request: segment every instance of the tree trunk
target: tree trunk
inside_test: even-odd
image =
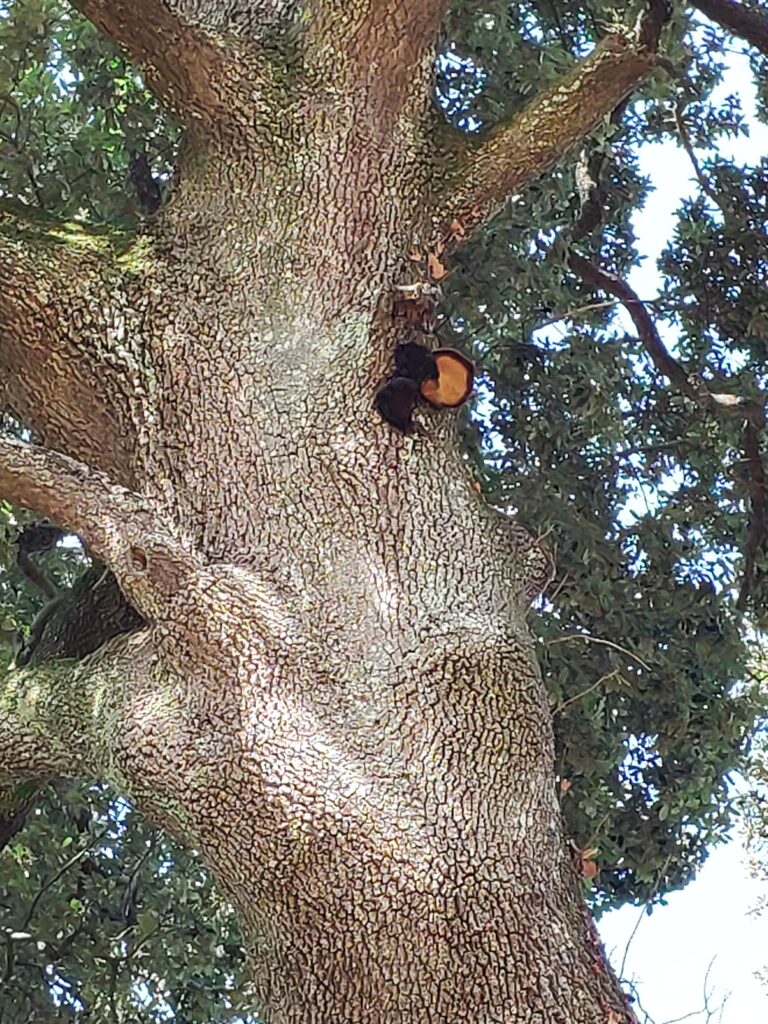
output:
[[[269,1024],[380,1022],[620,1024],[633,1019],[601,953],[563,837],[555,791],[550,713],[525,620],[530,597],[545,579],[547,559],[522,530],[485,506],[462,468],[449,411],[420,408],[418,432],[404,437],[381,420],[373,405],[401,331],[390,312],[395,287],[409,278],[409,250],[440,259],[513,188],[540,172],[623,98],[651,61],[643,49],[616,37],[524,115],[533,140],[504,155],[520,132],[501,126],[484,141],[448,141],[429,97],[432,48],[442,7],[433,0],[414,16],[403,3],[308,5],[309,18],[292,20],[297,5],[254,4],[246,26],[225,26],[223,11],[209,12],[206,32],[148,2],[133,7],[82,0],[83,10],[145,62],[177,44],[179,67],[150,64],[149,81],[188,121],[181,166],[171,199],[126,255],[113,248],[53,253],[45,238],[0,241],[0,266],[10,284],[0,304],[7,337],[0,352],[15,407],[24,410],[51,452],[6,442],[0,456],[1,491],[75,529],[110,568],[147,627],[110,641],[80,663],[48,661],[12,676],[3,699],[0,770],[13,779],[89,772],[111,779],[145,812],[198,848],[239,911],[250,947],[256,1003]],[[62,414],[69,397],[45,365],[25,377],[31,340],[63,358],[83,400]],[[276,48],[257,48],[264,25],[282,41]],[[140,24],[157,16],[157,37],[144,39]]]

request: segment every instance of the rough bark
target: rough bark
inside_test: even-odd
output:
[[[734,35],[743,39],[768,56],[768,18],[757,10],[735,0],[693,0],[692,5],[712,20],[718,23]]]
[[[469,138],[461,145],[457,161],[457,187],[444,196],[438,189],[443,226],[458,221],[464,231],[487,219],[508,196],[534,177],[543,173],[606,118],[636,86],[640,78],[653,67],[654,57],[651,51],[618,34],[605,38],[588,59],[574,68],[573,72],[553,89],[538,98],[508,123],[499,124],[478,138]]]
[[[26,397],[30,422],[62,452],[0,443],[0,490],[75,529],[106,562],[147,628],[114,638],[80,662],[43,662],[9,677],[0,697],[0,778],[44,780],[62,773],[105,776],[203,854],[244,919],[259,1006],[270,1024],[404,1021],[622,1024],[633,1019],[595,939],[563,838],[554,785],[550,712],[524,619],[531,594],[546,578],[548,561],[524,530],[485,507],[465,476],[446,411],[423,411],[420,434],[403,438],[381,420],[372,403],[397,337],[388,307],[415,233],[429,231],[438,175],[426,57],[441,5],[350,3],[338,55],[332,56],[332,5],[311,5],[309,28],[291,4],[252,4],[237,38],[260,12],[284,32],[282,53],[309,47],[316,61],[289,63],[281,90],[231,90],[243,44],[223,43],[226,15],[194,4],[195,28],[187,28],[184,5],[164,9],[157,37],[133,29],[152,6],[82,5],[98,23],[155,68],[157,92],[206,115],[188,131],[175,193],[138,244],[143,259],[119,279],[99,265],[88,330],[94,361],[83,374],[88,430],[65,430],[74,406],[54,374],[8,385],[8,401]],[[460,196],[449,212],[493,208],[505,189],[524,184],[610,111],[651,64],[647,53],[628,42],[607,44],[559,89],[469,153],[461,170],[443,165],[442,194]],[[56,317],[43,321],[43,296],[69,259],[32,280],[27,249],[0,247],[12,284],[0,302],[1,360],[38,338],[53,352],[69,338]],[[178,76],[157,52],[173,34],[197,46],[198,31],[217,35],[212,99],[184,59]],[[383,55],[409,23],[415,34],[383,75],[359,78],[365,52]],[[117,459],[107,453],[115,435],[97,425],[115,419],[125,451]],[[61,358],[83,360],[83,341],[75,337]],[[343,69],[344,104],[328,83]],[[54,395],[62,411],[53,417],[39,406]],[[84,293],[68,283],[61,310]],[[410,84],[396,100],[388,93],[397,79]],[[110,416],[98,418],[98,395],[109,401]]]
[[[159,0],[76,0],[74,5],[100,29],[128,52],[145,74],[147,81],[170,109],[185,120],[202,117],[208,120],[224,116],[230,108],[225,96],[239,84],[244,84],[241,74],[246,71],[245,53],[233,51],[233,42],[227,50],[213,33],[195,22],[195,4],[185,3],[169,5]],[[239,74],[235,74],[240,56]],[[186,17],[178,17],[176,12],[184,13]]]
[[[33,426],[38,437],[50,446],[60,448],[112,474],[118,482],[130,483],[133,477],[133,455],[136,439],[130,407],[138,398],[132,382],[137,372],[122,341],[131,328],[117,312],[115,300],[124,304],[131,277],[130,260],[110,245],[107,237],[72,224],[54,225],[10,204],[0,204],[0,321],[3,331],[0,346],[0,405]]]
[[[307,49],[339,86],[358,98],[380,117],[396,114],[402,97],[414,95],[413,79],[426,82],[431,78],[434,46],[442,15],[449,0],[424,0],[416,5],[409,0],[361,0],[351,3],[346,0],[310,0],[311,16],[307,37]]]

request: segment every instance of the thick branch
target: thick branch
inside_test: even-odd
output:
[[[185,734],[184,710],[170,684],[167,693],[164,687],[165,676],[157,672],[157,652],[151,631],[146,630],[127,636],[118,636],[85,661],[48,662],[33,669],[11,672],[0,678],[0,818],[12,819],[22,811],[34,783],[42,783],[60,777],[103,778],[144,799],[144,807],[151,812],[155,803],[172,821],[176,816],[169,791],[176,781],[176,765],[169,764],[174,744]],[[156,779],[132,771],[131,754],[142,747],[155,752]]]
[[[311,19],[308,29],[306,43],[314,64],[325,76],[333,79],[334,89],[342,84],[353,103],[364,108],[369,123],[381,131],[392,125],[403,109],[416,106],[421,110],[428,96],[433,73],[432,68],[441,20],[449,0],[310,0]]]
[[[190,111],[208,119],[222,116],[228,106],[223,99],[228,90],[225,84],[228,75],[236,73],[236,55],[230,53],[210,34],[184,20],[175,8],[160,0],[73,0],[74,5],[95,25],[117,44],[125,49],[142,70],[149,85],[170,109],[184,120]]]
[[[440,202],[440,218],[444,225],[459,223],[463,233],[490,217],[507,196],[543,173],[614,110],[653,66],[654,57],[646,48],[616,35],[604,39],[591,55],[558,85],[535,100],[519,115],[476,139],[469,138],[463,145],[452,194],[443,196]]]
[[[0,409],[11,411],[45,443],[65,450],[108,472],[122,484],[132,482],[135,438],[130,415],[130,370],[110,361],[105,340],[114,324],[110,320],[110,299],[123,277],[104,239],[87,233],[76,225],[51,225],[34,222],[28,214],[0,209]]]
[[[692,0],[692,5],[734,35],[741,38],[768,56],[768,18],[757,11],[733,0]]]
[[[746,420],[760,429],[765,425],[764,404],[754,399],[711,392],[697,376],[688,374],[684,367],[673,358],[664,344],[644,304],[630,286],[619,277],[600,268],[572,250],[568,255],[569,262],[574,271],[592,286],[613,295],[623,303],[634,323],[640,340],[659,372],[666,376],[674,386],[708,413],[727,418]]]
[[[45,782],[62,775],[97,775],[95,735],[100,727],[100,716],[95,713],[104,687],[112,679],[118,660],[122,669],[126,669],[125,642],[122,637],[114,654],[107,653],[86,663],[74,664],[70,661],[49,662],[32,670],[8,673],[0,682],[0,780],[7,794],[11,783],[30,781]]]
[[[102,557],[114,557],[115,535],[123,532],[123,523],[133,516],[148,515],[139,496],[113,484],[105,475],[63,454],[13,439],[0,439],[0,494],[5,499],[41,513],[80,536],[94,552]]]
[[[81,537],[92,552],[104,560],[114,572],[140,611],[151,617],[158,604],[176,593],[183,578],[199,566],[188,546],[178,534],[155,513],[141,496],[113,484],[104,474],[61,454],[11,439],[0,439],[0,496],[44,514]]]

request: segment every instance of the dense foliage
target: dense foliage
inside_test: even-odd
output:
[[[441,338],[473,352],[483,374],[475,409],[464,430],[468,459],[489,501],[514,512],[556,552],[558,573],[534,619],[555,717],[560,796],[575,850],[595,850],[600,870],[590,894],[597,908],[631,899],[652,901],[687,881],[729,824],[728,771],[740,763],[756,708],[749,694],[733,696],[744,667],[743,622],[735,606],[749,524],[749,489],[738,422],[710,420],[658,374],[613,302],[594,292],[568,269],[561,244],[581,212],[573,178],[577,158],[600,170],[601,221],[575,248],[622,277],[638,262],[632,222],[650,188],[638,169],[638,151],[647,140],[694,145],[699,175],[668,234],[652,316],[689,371],[738,395],[757,396],[768,374],[767,203],[764,165],[741,167],[717,155],[719,141],[748,131],[738,99],[719,88],[733,41],[699,20],[687,29],[680,11],[666,30],[663,48],[669,62],[623,112],[551,175],[528,189],[462,250],[443,286]],[[13,978],[7,1021],[51,1020],[51,1000],[62,1007],[60,1020],[87,1008],[93,1020],[227,1020],[242,960],[233,921],[191,853],[179,850],[98,785],[77,789],[65,785],[49,791],[0,859],[0,914],[9,938],[0,956],[0,969]],[[176,134],[126,61],[61,0],[0,0],[0,194],[58,216],[133,225],[147,208],[147,167],[164,188],[171,178]],[[471,132],[514,111],[587,51],[612,23],[628,18],[626,3],[459,1],[446,23],[436,89],[447,118]],[[0,578],[0,616],[5,634],[27,627],[41,601],[13,565],[14,529],[30,517],[0,506],[0,540],[8,569]],[[63,545],[45,559],[64,583],[85,563],[79,548]],[[767,566],[758,562],[747,609],[760,622],[768,588]],[[765,62],[752,55],[757,78]]]

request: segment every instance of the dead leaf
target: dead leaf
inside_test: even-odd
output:
[[[419,250],[415,248],[411,248],[408,253],[408,257],[410,261],[416,262],[420,262],[423,258],[423,253]]]
[[[463,238],[466,234],[466,230],[462,222],[458,218],[454,218],[449,225],[449,231],[451,235],[456,238]]]
[[[572,787],[572,782],[567,779],[561,779],[559,785],[561,792],[565,793],[569,791]]]
[[[598,864],[593,860],[582,857],[581,860],[581,873],[584,878],[590,879],[595,878],[598,872]]]
[[[427,265],[429,274],[432,279],[438,281],[443,279],[447,273],[447,269],[434,252],[429,252],[427,259]]]

